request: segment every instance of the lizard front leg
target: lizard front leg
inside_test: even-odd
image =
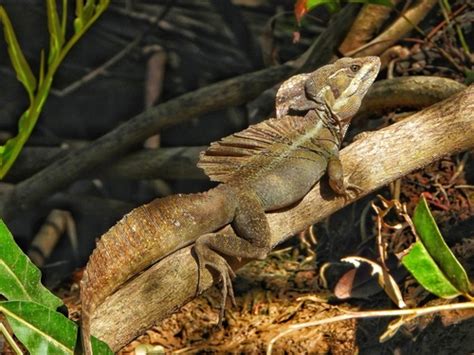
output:
[[[351,198],[356,197],[351,194],[348,190],[352,190],[356,191],[356,195],[363,190],[360,187],[347,181],[345,181],[343,172],[343,168],[338,153],[329,159],[328,163],[327,172],[329,180],[329,184],[333,191],[340,195],[342,195],[346,198]]]
[[[266,257],[271,248],[271,237],[270,230],[261,201],[255,193],[250,191],[236,193],[235,197],[237,200],[235,215],[232,225],[238,237],[220,232],[205,234],[198,238],[195,244],[194,250],[197,256],[199,272],[198,287],[198,293],[202,292],[201,280],[201,276],[206,266],[210,267],[217,271],[220,275],[222,280],[222,294],[221,307],[219,321],[219,326],[223,319],[225,306],[228,295],[235,305],[235,300],[231,280],[235,275],[229,264],[221,254],[241,258],[258,259],[262,259]]]

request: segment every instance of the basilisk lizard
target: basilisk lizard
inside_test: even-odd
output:
[[[378,74],[380,63],[378,57],[355,58],[342,58],[311,73],[294,76],[282,84],[276,96],[276,116],[211,144],[207,151],[202,153],[198,164],[212,180],[222,182],[218,186],[204,193],[184,195],[179,194],[155,200],[132,211],[102,236],[87,265],[81,284],[83,330],[86,340],[89,333],[90,322],[95,309],[127,280],[159,260],[181,248],[193,243],[200,273],[206,267],[211,267],[221,275],[223,297],[221,307],[221,320],[227,295],[233,300],[231,279],[233,272],[222,255],[246,258],[263,259],[271,249],[270,231],[265,212],[282,208],[301,200],[327,171],[330,186],[338,194],[347,194],[338,152],[351,119],[359,109],[361,101]],[[219,229],[230,223],[239,237],[230,237],[219,233]],[[203,291],[198,283],[197,292]]]

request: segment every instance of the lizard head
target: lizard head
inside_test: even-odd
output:
[[[350,119],[356,114],[361,104],[361,101],[376,78],[380,68],[380,58],[373,56],[368,57],[354,58],[342,58],[331,64],[321,68],[309,77],[305,84],[305,92],[308,99],[318,103],[322,102],[329,106],[332,112],[336,114],[341,123],[349,123]]]

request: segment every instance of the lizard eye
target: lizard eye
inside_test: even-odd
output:
[[[354,64],[350,66],[351,71],[356,72],[360,69],[361,66],[359,65]]]

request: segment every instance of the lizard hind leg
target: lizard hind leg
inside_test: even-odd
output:
[[[197,257],[198,265],[198,275],[197,294],[201,294],[204,290],[202,283],[202,276],[205,268],[209,267],[215,270],[220,275],[222,284],[221,289],[222,296],[221,301],[221,305],[219,317],[219,327],[222,323],[227,297],[229,297],[233,305],[236,306],[232,283],[232,279],[235,278],[235,274],[228,261],[209,247],[213,245],[213,240],[221,239],[218,233],[209,233],[201,236],[196,242],[194,248]]]
[[[213,269],[220,275],[222,284],[221,289],[222,296],[220,308],[219,322],[218,325],[220,326],[224,318],[225,307],[227,298],[229,298],[235,307],[236,305],[232,283],[232,279],[235,278],[235,273],[225,258],[220,254],[236,257],[241,257],[253,259],[262,259],[269,251],[265,248],[254,247],[250,242],[243,239],[223,233],[209,233],[199,237],[196,242],[194,247],[194,251],[197,257],[198,267],[198,277],[197,294],[203,293],[204,289],[202,285],[202,276],[205,268],[209,267]]]
[[[240,258],[255,259],[263,259],[271,249],[271,240],[270,229],[261,203],[257,196],[253,193],[244,193],[236,196],[238,202],[233,223],[232,224],[237,236],[223,232],[211,233],[200,236],[196,241],[194,248],[197,257],[198,267],[198,293],[203,292],[202,281],[202,277],[204,270],[207,266],[218,272],[222,280],[222,295],[219,325],[222,323],[227,296],[235,304],[234,294],[231,279],[236,275],[223,255]]]

